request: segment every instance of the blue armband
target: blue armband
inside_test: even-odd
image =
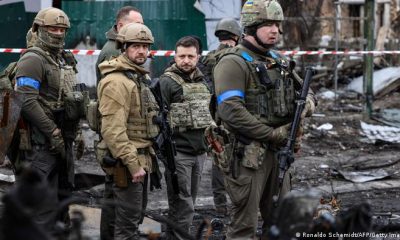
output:
[[[17,87],[28,86],[33,88],[37,90],[41,89],[40,88],[40,83],[39,81],[32,78],[26,77],[18,77],[17,80],[17,84],[16,82]]]
[[[224,92],[217,97],[217,101],[218,105],[220,104],[227,99],[233,97],[239,97],[243,99],[245,95],[243,91],[239,90],[229,90]]]

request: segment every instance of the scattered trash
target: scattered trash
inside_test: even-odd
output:
[[[400,67],[390,67],[374,71],[373,76],[374,81],[373,82],[373,90],[374,96],[378,98],[382,96],[396,88],[400,85]],[[347,87],[348,90],[352,90],[360,93],[364,93],[363,86],[363,75],[354,79]]]
[[[400,143],[400,128],[387,126],[376,125],[368,124],[360,120],[361,124],[361,129],[362,127],[361,134],[362,134],[367,137],[370,142],[374,143],[378,140],[395,143]]]
[[[322,125],[318,127],[317,126],[317,130],[319,130],[328,131],[333,129],[333,125],[329,123],[326,123]]]
[[[335,97],[335,92],[328,90],[323,92],[322,92],[318,94],[318,98],[319,97],[323,99],[334,99]]]
[[[15,181],[15,177],[14,175],[10,175],[2,174],[0,172],[0,181],[2,181],[10,183],[14,183]]]
[[[392,174],[390,174],[386,171],[382,169],[376,169],[378,170],[362,171],[356,171],[358,172],[352,171],[347,171],[339,170],[340,175],[344,177],[345,179],[355,183],[361,183],[376,180],[385,178],[390,176]]]

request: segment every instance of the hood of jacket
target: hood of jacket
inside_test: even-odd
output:
[[[108,30],[105,34],[107,39],[110,40],[114,40],[115,42],[118,33],[117,32],[114,25],[113,27],[112,27],[112,28]]]
[[[99,66],[99,69],[102,75],[104,76],[112,72],[119,71],[134,71],[140,74],[144,75],[149,73],[148,71],[144,69],[145,68],[134,63],[130,60],[128,58],[125,54],[122,54],[118,56],[118,57],[111,60],[102,62]]]

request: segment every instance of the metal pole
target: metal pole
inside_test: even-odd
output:
[[[339,2],[335,2],[335,25],[334,23],[335,31],[334,35],[335,37],[335,48],[336,52],[338,51],[339,43],[339,39],[340,37],[338,27],[339,29],[339,21],[338,17],[339,17],[340,4]],[[339,64],[338,56],[339,55],[335,54],[335,62],[334,81],[334,90],[335,88],[334,95],[334,102],[335,108],[337,105],[337,100],[338,82],[338,62]]]
[[[365,55],[364,58],[364,87],[364,91],[366,98],[366,112],[370,118],[372,114],[373,94],[373,55]],[[366,21],[364,25],[364,34],[366,41],[366,51],[370,51],[374,50],[374,26],[375,26],[374,22],[375,10],[374,12],[375,6],[375,0],[365,0],[365,15]]]

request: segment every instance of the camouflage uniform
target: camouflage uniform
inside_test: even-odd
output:
[[[30,167],[37,169],[41,176],[49,182],[50,190],[50,195],[43,204],[33,215],[35,222],[49,230],[54,227],[55,220],[58,203],[58,188],[72,189],[74,180],[73,157],[73,143],[80,118],[84,115],[83,110],[82,93],[72,90],[76,83],[75,69],[67,61],[62,50],[65,35],[56,35],[47,31],[46,26],[52,26],[66,29],[70,27],[69,20],[64,12],[55,8],[47,8],[40,11],[35,18],[32,31],[38,35],[38,40],[22,56],[18,62],[16,74],[16,90],[25,96],[21,112],[23,117],[24,127],[20,129],[19,160],[30,163]],[[61,135],[54,135],[54,131],[61,128]]]
[[[291,68],[288,60],[273,50],[263,51],[245,39],[238,45],[221,57],[214,70],[215,87],[217,99],[217,117],[221,120],[222,124],[230,133],[230,138],[225,144],[225,153],[226,164],[238,164],[235,178],[229,167],[225,170],[225,181],[226,189],[232,201],[231,223],[227,233],[227,239],[255,239],[258,222],[258,210],[260,210],[263,221],[263,234],[262,239],[267,239],[267,230],[272,222],[273,202],[272,198],[278,191],[278,177],[279,169],[276,154],[278,149],[284,144],[288,134],[290,123],[293,118],[295,107],[295,92],[300,89],[302,81]],[[281,6],[276,1],[250,0],[244,4],[241,21],[244,27],[249,26],[248,22],[253,23],[257,20],[263,20],[259,24],[269,20],[281,21],[283,17]],[[286,173],[280,196],[284,196],[290,189],[290,176]],[[261,77],[260,70],[261,65],[265,67],[267,74]],[[243,19],[247,13],[256,14],[249,19]],[[306,101],[313,104],[312,92]],[[228,156],[233,156],[237,161],[232,162]],[[264,82],[266,77],[270,80],[268,84]]]
[[[206,145],[204,139],[204,131],[205,127],[204,122],[195,127],[185,127],[183,121],[191,117],[184,112],[185,106],[190,100],[189,108],[195,110],[193,106],[201,99],[208,103],[209,93],[204,83],[203,75],[198,68],[189,76],[177,68],[176,64],[172,64],[160,78],[160,85],[163,99],[170,110],[172,120],[171,121],[174,131],[173,139],[175,140],[177,153],[175,160],[176,172],[178,176],[179,194],[174,193],[170,171],[166,167],[165,175],[167,186],[169,209],[168,215],[169,219],[179,227],[189,232],[189,228],[192,222],[194,214],[194,206],[201,177],[204,162],[206,159]],[[167,231],[169,239],[185,239],[171,229]],[[201,119],[200,113],[197,117],[193,115],[194,119]],[[211,116],[206,119],[207,125],[211,120]],[[189,95],[195,92],[193,89],[197,89],[197,95]],[[208,113],[208,109],[203,107],[204,113]]]

